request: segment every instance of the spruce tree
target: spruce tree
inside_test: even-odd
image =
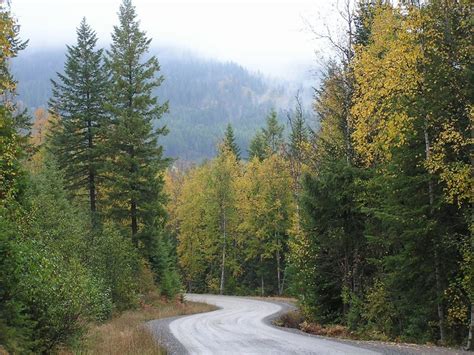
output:
[[[250,142],[249,147],[248,153],[249,155],[249,160],[251,160],[256,157],[260,160],[263,160],[266,156],[266,150],[265,139],[262,132],[257,132]]]
[[[284,144],[283,134],[284,126],[278,123],[277,113],[273,109],[266,118],[266,127],[261,129],[254,137],[251,141],[249,147],[249,159],[256,157],[260,160],[262,160],[273,154],[276,154]]]
[[[283,136],[284,126],[278,123],[277,113],[273,109],[267,117],[266,122],[266,127],[262,129],[263,135],[266,142],[267,148],[271,154],[275,154],[280,149],[284,142]]]
[[[111,85],[108,100],[108,108],[112,118],[112,126],[109,136],[108,152],[109,160],[108,201],[110,217],[119,222],[126,228],[135,246],[140,247],[151,260],[155,258],[159,244],[164,222],[164,202],[162,172],[168,161],[162,157],[162,147],[158,143],[158,138],[166,133],[166,128],[154,129],[154,123],[167,111],[168,103],[159,104],[157,98],[151,92],[164,81],[163,76],[156,76],[160,69],[156,56],[147,57],[151,40],[140,28],[135,9],[130,0],[124,0],[119,9],[119,25],[113,28],[111,49],[107,53],[106,62],[111,74]]]
[[[77,30],[77,44],[73,46],[67,46],[67,51],[64,74],[58,73],[58,81],[52,80],[53,90],[51,99],[49,103],[51,113],[60,117],[53,130],[51,147],[57,158],[60,167],[64,172],[68,189],[76,196],[86,194],[92,214],[97,211],[98,187],[102,182],[104,159],[102,154],[106,131],[109,124],[109,120],[104,110],[104,100],[108,85],[107,75],[103,63],[103,53],[102,49],[95,50],[97,38],[95,33],[83,18]]]
[[[15,20],[12,16],[8,4],[0,4],[0,45],[1,49],[0,64],[0,206],[7,205],[6,201],[15,198],[19,193],[21,189],[21,180],[22,170],[20,161],[24,153],[25,137],[19,132],[27,128],[27,119],[26,115],[15,115],[16,106],[11,100],[11,96],[15,95],[16,82],[10,72],[10,63],[11,59],[17,56],[18,52],[26,47],[26,42],[22,42],[18,36],[18,27]]]
[[[234,132],[231,124],[229,123],[227,126],[224,137],[223,142],[224,147],[229,150],[236,156],[237,160],[240,160],[240,149],[235,140]]]

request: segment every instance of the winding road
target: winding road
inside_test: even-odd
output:
[[[208,303],[221,308],[215,311],[183,317],[172,320],[168,325],[170,331],[176,340],[180,342],[182,346],[181,351],[174,351],[179,354],[184,349],[191,354],[344,354],[363,354],[367,355],[379,353],[368,349],[322,338],[309,336],[303,334],[284,331],[270,325],[266,318],[282,310],[282,306],[275,303],[241,297],[208,295],[187,294],[186,299],[191,301]]]
[[[423,345],[403,344],[336,339],[310,335],[299,331],[276,327],[271,324],[271,319],[289,308],[288,304],[242,297],[210,295],[186,294],[186,300],[206,303],[218,306],[218,310],[210,312],[165,319],[154,320],[147,323],[147,327],[161,346],[165,346],[168,354],[223,354],[227,355],[238,354],[256,354],[260,355],[275,354],[351,354],[424,355],[443,355],[450,354],[468,355],[473,354],[462,350]]]

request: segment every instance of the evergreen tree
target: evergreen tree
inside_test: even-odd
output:
[[[8,5],[2,3],[0,6],[0,45],[2,54],[0,57],[0,206],[4,204],[8,199],[14,199],[21,191],[22,178],[21,180],[22,171],[20,161],[24,154],[25,138],[21,131],[28,127],[26,115],[19,115],[15,114],[16,105],[10,99],[12,95],[15,95],[16,83],[10,72],[10,60],[17,56],[18,52],[26,47],[26,42],[22,42],[18,36],[18,27],[15,20],[11,15]]]
[[[128,227],[133,242],[137,247],[141,241],[148,249],[158,237],[164,219],[163,206],[162,179],[160,175],[167,163],[162,156],[162,147],[158,143],[158,137],[166,133],[166,128],[154,129],[154,124],[167,110],[167,103],[160,105],[152,92],[156,87],[160,86],[164,78],[156,75],[160,68],[156,57],[145,58],[148,52],[151,40],[140,29],[135,9],[130,0],[124,0],[120,7],[119,16],[119,25],[114,27],[111,49],[107,54],[106,62],[111,76],[111,85],[108,97],[108,106],[113,122],[109,134],[108,151],[110,160],[109,171],[108,196],[109,210],[111,217]]]
[[[108,85],[108,78],[103,66],[103,49],[96,50],[97,36],[83,18],[77,30],[77,44],[73,46],[67,46],[67,54],[63,74],[58,73],[58,81],[52,80],[53,94],[49,104],[51,114],[61,116],[53,130],[52,147],[61,169],[64,170],[68,190],[75,195],[81,195],[86,191],[90,210],[93,215],[97,211],[98,189],[102,182],[104,162],[103,149],[106,131],[109,124],[109,120],[104,110],[104,102]]]
[[[249,160],[251,160],[255,157],[259,159],[259,160],[263,160],[266,156],[266,153],[265,140],[263,135],[262,132],[257,132],[250,142],[249,147],[248,153],[249,155]]]
[[[266,148],[267,148],[270,155],[277,153],[282,146],[284,142],[283,136],[284,126],[278,123],[277,113],[273,109],[269,114],[266,119],[266,127],[261,130],[265,139],[266,144]]]
[[[262,160],[273,154],[277,154],[283,146],[284,142],[283,136],[284,126],[279,124],[276,111],[272,110],[268,115],[266,119],[266,126],[256,133],[256,134],[250,143],[249,150],[249,160],[255,157]]]
[[[290,169],[293,182],[293,192],[296,199],[298,198],[301,187],[301,178],[307,161],[310,144],[310,130],[306,123],[303,111],[303,107],[299,95],[296,98],[297,104],[294,113],[288,115],[288,119],[290,128],[289,141],[287,145],[286,156],[289,162]]]
[[[237,160],[240,160],[240,149],[235,140],[234,132],[231,124],[229,123],[226,128],[226,129],[223,141],[223,145],[225,149],[229,150],[236,156]]]

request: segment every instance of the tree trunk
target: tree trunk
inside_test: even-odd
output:
[[[280,242],[278,239],[277,242],[276,258],[277,266],[277,281],[278,291],[278,295],[281,295],[281,276],[280,257]],[[274,238],[277,239],[277,234],[275,231],[274,236]]]
[[[89,178],[88,176],[89,182],[89,186],[90,206],[90,211],[93,213],[97,212],[96,211],[96,197],[95,178],[95,174],[92,168],[89,168]]]
[[[437,240],[433,240],[434,248],[435,279],[436,287],[437,299],[437,303],[438,323],[440,334],[440,341],[443,345],[446,339],[445,334],[444,318],[443,297],[443,290],[441,276],[441,268],[440,261],[438,253],[438,245]],[[425,119],[424,133],[425,147],[425,157],[427,161],[430,157],[430,143],[428,131],[428,126],[427,119]],[[428,187],[430,210],[430,214],[434,213],[433,212],[434,204],[434,198],[433,183],[431,177],[428,181]]]
[[[474,302],[471,302],[470,322],[468,339],[467,346],[467,350],[474,350],[474,338],[473,340],[474,334]]]
[[[281,278],[280,261],[280,254],[279,250],[276,251],[277,269],[277,273],[278,291],[278,295],[281,295]]]
[[[225,268],[226,248],[226,220],[225,209],[223,212],[223,220],[222,224],[223,228],[223,237],[222,258],[221,271],[220,288],[220,294],[222,295],[224,291],[225,273]]]
[[[283,273],[283,278],[281,284],[281,296],[284,292],[284,288],[286,276],[286,272]]]
[[[130,209],[131,215],[130,213],[131,221],[132,241],[137,248],[138,244],[137,235],[138,230],[137,215],[137,205],[134,199],[131,199],[130,203],[131,205],[131,211]]]

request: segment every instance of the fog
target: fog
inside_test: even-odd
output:
[[[336,1],[310,0],[242,0],[238,1],[232,0],[134,0],[141,26],[153,40],[153,46],[170,46],[184,49],[206,57],[234,61],[251,69],[268,75],[288,78],[305,75],[314,60],[314,52],[321,45],[314,41],[305,24],[305,20],[313,22],[330,19],[331,7],[335,6]],[[117,13],[121,0],[12,0],[12,10],[21,25],[21,37],[29,40],[30,50],[75,43],[75,29],[84,15],[100,37],[100,45],[105,46],[110,40],[110,33],[117,22]]]

